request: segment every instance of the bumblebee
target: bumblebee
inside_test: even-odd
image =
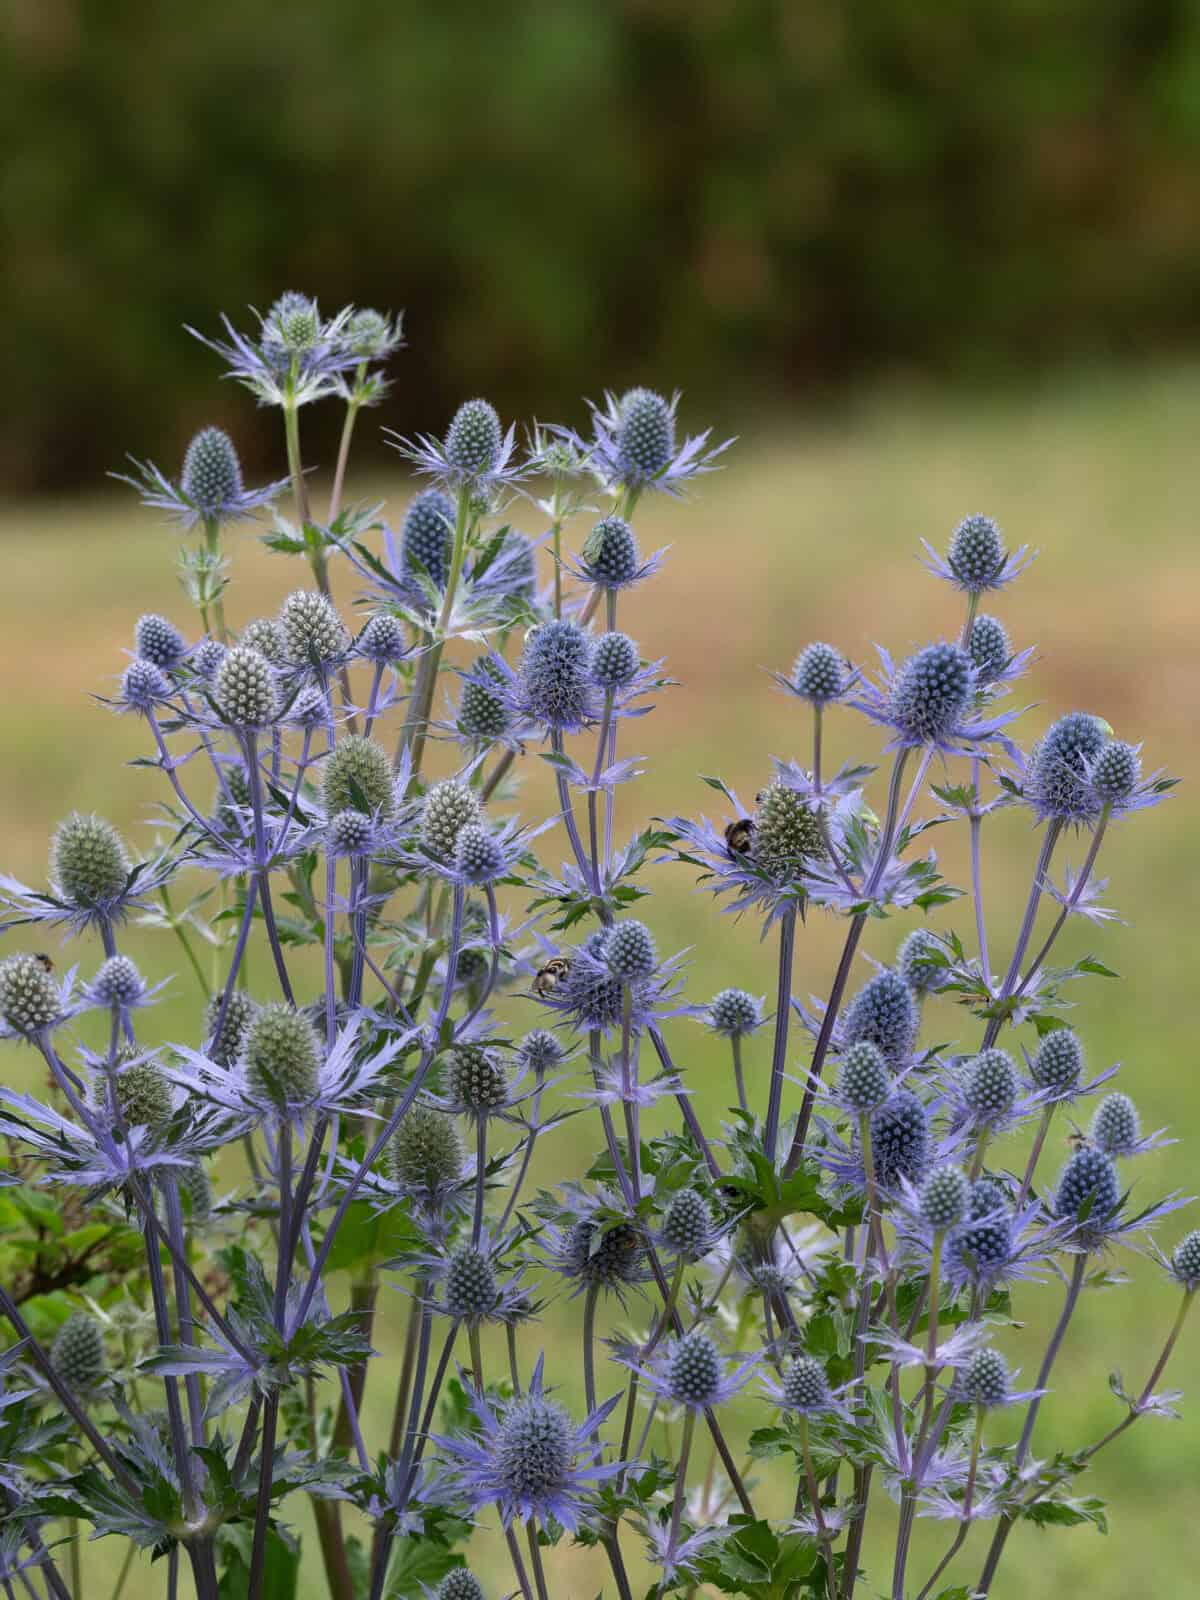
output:
[[[752,819],[744,817],[729,823],[724,830],[724,836],[727,848],[731,856],[748,854],[752,848],[754,836],[755,825]]]
[[[52,974],[55,970],[55,963],[51,957],[45,952],[34,952],[34,958],[42,967],[47,972]]]
[[[548,998],[569,974],[571,962],[566,957],[556,956],[547,961],[536,974],[532,983],[533,993],[542,998]]]

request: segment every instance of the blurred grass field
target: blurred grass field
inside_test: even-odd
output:
[[[770,755],[806,757],[808,724],[761,669],[786,667],[805,641],[825,637],[868,665],[877,639],[897,654],[959,625],[959,602],[917,564],[919,537],[941,545],[957,519],[974,510],[996,515],[1010,540],[1041,549],[1036,566],[994,605],[1018,646],[1036,642],[1041,653],[1019,697],[1037,703],[1021,724],[1025,743],[1066,709],[1093,709],[1187,782],[1165,806],[1114,829],[1100,865],[1127,926],[1069,929],[1062,951],[1092,951],[1123,976],[1077,986],[1078,1022],[1096,1069],[1119,1060],[1149,1129],[1166,1123],[1193,1140],[1140,1160],[1137,1193],[1195,1187],[1200,1095],[1196,1087],[1196,900],[1200,567],[1196,554],[1195,441],[1200,429],[1200,369],[1085,377],[984,401],[885,391],[829,417],[749,432],[688,504],[647,503],[637,520],[643,550],[671,544],[667,571],[622,606],[622,624],[682,682],[622,743],[648,757],[646,776],[622,796],[627,829],[657,815],[713,808],[697,773],[717,773],[748,794],[768,775]],[[155,609],[190,624],[174,575],[174,535],[128,498],[104,491],[93,501],[5,505],[0,511],[0,626],[9,691],[0,711],[5,780],[0,805],[1,868],[39,884],[52,822],[74,806],[103,811],[145,846],[155,779],[120,763],[144,749],[138,726],[89,702],[88,692],[109,692],[138,613]],[[1113,1532],[1023,1530],[1011,1542],[995,1597],[1048,1596],[1082,1590],[1097,1600],[1190,1593],[1200,1547],[1193,1515],[1200,1408],[1194,1401],[1179,1424],[1145,1420],[1099,1459],[1085,1485],[1112,1502]],[[1174,1299],[1151,1262],[1126,1258],[1137,1284],[1084,1298],[1036,1436],[1039,1452],[1096,1438],[1120,1415],[1105,1381],[1115,1367],[1139,1385],[1154,1358]],[[699,1002],[727,983],[770,991],[774,953],[696,894],[686,869],[655,868],[648,917],[664,951],[693,945],[687,997]],[[1027,817],[1013,810],[985,824],[992,965],[1002,964],[1037,845]],[[270,612],[302,575],[237,533],[231,621]],[[711,1123],[732,1096],[725,1061],[690,1021],[670,1031],[701,1109]],[[387,1290],[367,1422],[373,1445],[387,1435],[388,1377],[397,1367],[402,1300]],[[799,940],[795,993],[826,992],[840,941],[837,925],[816,914]],[[549,1366],[579,1407],[577,1305],[555,1307],[548,1324]],[[1036,1337],[1056,1313],[1060,1290],[1050,1285],[1016,1297],[1030,1330],[1002,1337],[1031,1382]],[[195,1030],[196,997],[181,969],[151,1026],[167,1039]],[[543,1182],[579,1169],[581,1122],[548,1137],[537,1162]],[[591,1597],[606,1580],[599,1565],[551,1558],[554,1596]],[[874,759],[879,746],[854,718],[832,717],[831,758]],[[154,980],[180,968],[172,946],[132,933],[127,946]],[[1190,1328],[1167,1383],[1194,1389],[1200,1328]],[[932,837],[950,880],[963,882],[963,841],[944,829]],[[932,1018],[928,1037],[973,1039],[961,1014],[946,1006]],[[100,1595],[120,1555],[102,1544],[86,1555]],[[868,952],[886,960],[910,921],[877,927]],[[6,1080],[31,1081],[30,1057],[4,1047]],[[925,1527],[912,1571],[922,1573],[945,1533]],[[145,1567],[130,1594],[158,1595],[163,1571]],[[545,811],[546,783],[532,771],[524,802]],[[499,1572],[504,1547],[485,1531],[486,1573]],[[532,1025],[531,1005],[505,1002],[514,1030]],[[980,1535],[956,1575],[964,1583],[979,1571]],[[748,1056],[761,1097],[769,1043]],[[966,904],[938,917],[969,933]],[[396,507],[406,484],[370,484]],[[1163,1229],[1166,1244],[1189,1226],[1186,1216]],[[760,1421],[764,1409],[746,1402],[738,1421]],[[1059,1126],[1049,1160],[1061,1159],[1066,1125]],[[349,579],[334,571],[340,600],[350,601]],[[886,1545],[887,1516],[879,1517],[874,1548]],[[867,1594],[887,1581],[877,1559]],[[791,1066],[801,1071],[806,1053],[796,1039]],[[319,1566],[309,1539],[305,1572]],[[75,950],[87,971],[96,954]],[[315,1575],[304,1596],[324,1593]]]

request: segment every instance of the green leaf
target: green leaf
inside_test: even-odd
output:
[[[1040,1526],[1077,1526],[1092,1523],[1102,1534],[1109,1532],[1104,1501],[1094,1496],[1079,1499],[1061,1500],[1041,1500],[1024,1507],[1021,1513],[1022,1518]]]

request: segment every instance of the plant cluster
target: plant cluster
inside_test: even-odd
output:
[[[0,1208],[0,1309],[12,1336],[0,1363],[0,1587],[81,1600],[83,1527],[129,1544],[164,1561],[169,1594],[187,1570],[200,1600],[296,1592],[296,1502],[308,1496],[333,1600],[548,1598],[547,1552],[572,1543],[598,1551],[622,1600],[639,1591],[846,1599],[864,1591],[863,1535],[890,1515],[893,1599],[987,1595],[1012,1529],[1104,1520],[1077,1482],[1097,1450],[1175,1398],[1156,1389],[1200,1280],[1200,1233],[1156,1259],[1180,1287],[1180,1309],[1146,1380],[1097,1442],[1034,1456],[1034,1429],[1082,1294],[1112,1280],[1105,1261],[1183,1203],[1132,1199],[1137,1159],[1160,1143],[1106,1068],[1089,1076],[1083,1032],[1063,1016],[1071,984],[1107,970],[1093,957],[1053,964],[1067,922],[1107,918],[1094,868],[1107,830],[1160,800],[1171,785],[1094,714],[1069,713],[1022,753],[1010,693],[1032,658],[979,603],[1029,564],[988,517],[968,516],[927,563],[961,598],[952,634],[872,673],[826,642],[808,643],[777,681],[805,720],[806,758],[774,760],[751,806],[715,778],[725,815],[673,817],[618,836],[616,801],[641,768],[620,737],[667,685],[662,664],[620,629],[622,594],[660,571],[639,540],[641,513],[716,465],[723,447],[680,432],[677,402],[641,387],[594,405],[586,431],[544,426],[523,441],[482,398],[462,404],[443,435],[393,441],[424,485],[393,529],[380,508],[344,498],[358,414],[382,399],[400,320],[287,294],[253,328],[209,340],[234,378],[282,416],[288,477],[248,490],[230,437],[209,427],[191,441],[178,479],[140,463],[132,481],[184,530],[180,573],[200,630],[144,615],[109,708],[140,723],[161,802],[154,848],[141,854],[104,818],[75,811],[53,831],[46,886],[1,882],[7,930],[55,929],[85,953],[68,969],[31,947],[0,961],[0,1023],[50,1074],[42,1094],[0,1089],[10,1171]],[[778,949],[772,1002],[736,987],[689,1001],[684,957],[661,950],[648,907],[650,868],[681,866]],[[232,523],[269,514],[265,543],[310,571],[272,616],[231,622],[227,536]],[[982,843],[1008,811],[1041,829],[1025,913],[1001,958],[984,903]],[[195,993],[191,1036],[162,1039],[151,1025],[160,990],[121,947],[131,923],[176,941]],[[1028,1388],[1005,1355],[1015,1292],[1050,1279],[1062,1284],[1059,1316]],[[318,513],[300,447],[304,408],[331,397],[345,410],[329,505]],[[844,929],[843,950],[822,1005],[795,996],[797,949],[818,914]],[[683,1064],[697,1025],[728,1049],[728,1114],[705,1120]],[[829,717],[856,716],[885,742],[878,801],[870,764],[826,768],[822,732]],[[579,1299],[583,1408],[565,1403],[573,1352],[544,1347],[541,1314],[552,1299]],[[555,786],[553,815],[532,823],[513,810],[517,764],[537,753]],[[928,843],[939,824],[970,835],[970,888],[948,884]],[[498,1519],[512,1571],[486,1581],[468,1565],[474,1525]],[[945,1550],[930,1573],[911,1570],[916,1519],[946,1523]],[[404,1307],[399,1375],[375,1362],[386,1304]],[[1060,1171],[1048,1170],[1048,1132],[1096,1104]],[[923,1013],[956,1001],[964,1043],[928,1043]],[[942,1585],[978,1523],[982,1566],[971,1588]],[[570,1144],[569,1179],[535,1191],[530,1174]],[[358,588],[352,622],[333,603],[335,574]],[[969,898],[970,927],[922,916]],[[858,961],[866,931],[882,932],[886,963]],[[1016,1444],[996,1417],[1009,1407],[1024,1418]]]

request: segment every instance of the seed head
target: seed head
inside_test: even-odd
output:
[[[160,668],[170,669],[177,665],[186,651],[186,643],[181,633],[171,622],[157,614],[145,614],[136,622],[134,638],[137,657]]]
[[[508,1406],[501,1418],[495,1441],[494,1460],[497,1482],[509,1498],[538,1500],[562,1488],[571,1469],[574,1451],[572,1427],[566,1412],[556,1403],[534,1395],[528,1395]]]
[[[462,404],[453,417],[444,442],[445,456],[450,465],[466,477],[479,478],[493,471],[498,463],[503,443],[501,422],[495,409],[487,400],[475,399]]]
[[[1100,1149],[1113,1156],[1124,1156],[1132,1154],[1140,1138],[1140,1120],[1135,1105],[1128,1095],[1118,1091],[1109,1094],[1101,1101],[1094,1114],[1090,1129],[1092,1142]]]
[[[922,1102],[909,1090],[900,1087],[872,1113],[870,1126],[875,1175],[883,1186],[893,1186],[902,1177],[917,1183],[929,1160],[930,1131],[928,1114]]]
[[[619,1223],[602,1231],[596,1223],[581,1220],[572,1226],[566,1236],[563,1251],[567,1272],[586,1285],[614,1289],[636,1282],[640,1274],[643,1256],[643,1245],[637,1229],[630,1223]]]
[[[450,1255],[445,1272],[444,1291],[446,1311],[453,1319],[475,1321],[488,1315],[497,1303],[498,1293],[495,1273],[486,1255],[467,1243],[455,1249]]]
[[[224,718],[231,724],[249,727],[260,727],[271,723],[276,715],[278,704],[275,675],[270,662],[264,654],[250,646],[239,645],[228,650],[217,673],[214,697]]]
[[[218,640],[206,638],[197,645],[191,656],[191,666],[198,676],[207,682],[214,679],[226,654],[226,646]]]
[[[166,1126],[173,1113],[171,1087],[163,1072],[151,1059],[135,1059],[124,1065],[118,1064],[112,1078],[113,1091],[121,1121],[130,1128],[143,1126],[156,1130]],[[97,1109],[106,1115],[110,1112],[107,1075],[99,1075],[96,1080],[94,1093]]]
[[[790,1362],[783,1376],[784,1404],[788,1410],[803,1414],[821,1411],[828,1406],[830,1398],[829,1384],[823,1364],[811,1357],[801,1355]]]
[[[253,620],[244,627],[239,636],[239,644],[258,651],[273,665],[280,666],[285,664],[287,657],[287,647],[281,627],[275,619],[263,617]]]
[[[946,1165],[934,1169],[922,1183],[919,1199],[921,1217],[934,1231],[940,1233],[957,1225],[965,1213],[968,1201],[969,1185],[966,1175],[957,1167]]]
[[[387,1164],[393,1181],[402,1188],[426,1198],[434,1196],[458,1180],[462,1174],[465,1153],[456,1125],[451,1117],[431,1107],[418,1104],[409,1107],[387,1150]]]
[[[868,1039],[862,1039],[851,1046],[841,1058],[836,1083],[837,1096],[851,1109],[860,1114],[871,1111],[882,1105],[891,1090],[892,1075],[883,1055],[877,1046]]]
[[[736,988],[727,988],[715,995],[709,1005],[707,1021],[712,1029],[720,1035],[732,1038],[740,1037],[753,1031],[761,1025],[763,1018],[762,1002],[746,991]]]
[[[594,525],[583,547],[581,565],[593,582],[609,588],[618,588],[632,582],[639,568],[638,549],[635,536],[629,524],[619,516],[610,515]]]
[[[237,452],[228,434],[216,427],[206,427],[193,437],[186,450],[181,477],[182,493],[204,517],[214,518],[239,499],[243,490],[243,480]]]
[[[1054,1213],[1063,1220],[1080,1221],[1082,1212],[1088,1225],[1100,1224],[1115,1210],[1121,1194],[1116,1169],[1110,1157],[1100,1150],[1084,1146],[1069,1159],[1060,1176],[1054,1199]]]
[[[752,850],[755,861],[775,878],[792,878],[802,872],[807,861],[821,858],[825,853],[818,818],[800,793],[774,780],[759,795],[754,828]]]
[[[438,589],[444,587],[448,578],[456,513],[453,501],[440,489],[432,487],[417,494],[409,505],[402,527],[402,560],[405,568],[411,568],[415,561],[422,566]]]
[[[1011,646],[1005,629],[998,619],[986,614],[979,614],[973,621],[968,642],[968,652],[981,683],[991,682],[1001,674],[1011,658]]]
[[[102,1327],[98,1320],[88,1313],[80,1311],[72,1314],[58,1331],[51,1346],[50,1359],[57,1374],[71,1390],[84,1393],[96,1387],[106,1375],[106,1359]]]
[[[499,1052],[483,1045],[464,1044],[456,1047],[448,1053],[448,1075],[451,1092],[457,1101],[475,1116],[487,1116],[502,1108],[508,1099],[508,1075]]]
[[[57,826],[51,845],[51,873],[57,883],[63,899],[79,909],[96,909],[109,905],[118,898],[126,886],[130,865],[123,841],[111,824],[98,816],[73,813]]]
[[[367,659],[383,664],[391,663],[401,658],[405,651],[405,634],[399,619],[387,612],[378,612],[371,617],[359,633],[356,642],[357,651]]]
[[[247,1029],[257,1010],[255,1003],[245,990],[235,989],[230,994],[224,1022],[218,1031],[223,999],[222,991],[215,992],[205,1009],[204,1030],[210,1058],[219,1065],[230,1068],[242,1054]]]
[[[588,711],[592,641],[577,623],[567,619],[556,619],[535,628],[528,634],[522,658],[521,670],[530,712],[534,719],[553,728],[579,726]]]
[[[90,987],[92,995],[102,1004],[112,1007],[128,1006],[134,1003],[142,992],[142,981],[136,965],[127,956],[115,955],[105,960],[99,969]]]
[[[990,517],[964,517],[950,537],[950,547],[946,553],[946,563],[964,589],[969,589],[976,594],[992,586],[1004,565],[1004,542],[999,529]]]
[[[620,401],[615,442],[618,466],[622,481],[634,484],[655,477],[670,463],[675,451],[675,420],[672,407],[662,396],[649,389],[639,387],[629,390]]]
[[[247,1080],[256,1094],[278,1106],[303,1104],[316,1094],[322,1054],[321,1044],[311,1023],[301,1014],[282,1002],[273,1002],[259,1008],[251,1018],[245,1032],[243,1051]]]
[[[888,1062],[894,1064],[906,1058],[912,1050],[918,1031],[920,1018],[916,1001],[912,991],[899,973],[886,968],[867,981],[851,1002],[845,1014],[844,1037],[848,1045],[864,1040],[876,1045]]]
[[[963,1100],[977,1124],[991,1123],[1007,1114],[1016,1102],[1020,1087],[1018,1075],[1011,1057],[1003,1049],[991,1048],[976,1056],[967,1066],[962,1084]]]
[[[476,1577],[465,1567],[456,1567],[446,1574],[441,1581],[436,1591],[436,1600],[484,1600],[484,1590]]]
[[[280,611],[279,626],[288,659],[295,664],[326,663],[343,655],[349,646],[348,634],[332,603],[318,591],[297,590],[287,597]]]
[[[999,1352],[990,1348],[981,1348],[972,1355],[962,1373],[961,1382],[962,1396],[966,1403],[985,1410],[1006,1405],[1009,1392],[1009,1374],[1007,1364]]]
[[[534,1029],[524,1036],[517,1048],[517,1055],[520,1062],[535,1074],[542,1075],[554,1069],[565,1058],[566,1052],[557,1035],[545,1029]]]
[[[1091,768],[1091,786],[1096,796],[1105,804],[1118,803],[1128,798],[1136,787],[1140,776],[1141,764],[1138,752],[1132,745],[1111,739],[1104,745]]]
[[[1099,718],[1087,713],[1073,712],[1056,721],[1031,753],[1026,782],[1026,794],[1042,815],[1067,822],[1084,820],[1096,813],[1100,806],[1087,778],[1088,770],[1107,742],[1108,726]]]
[[[49,972],[36,956],[22,953],[9,956],[0,962],[0,1017],[11,1030],[24,1035],[31,1035],[54,1022],[59,1013],[60,1006],[58,991]]]
[[[1069,1028],[1057,1028],[1046,1034],[1040,1043],[1031,1065],[1031,1075],[1037,1087],[1061,1095],[1074,1089],[1081,1079],[1084,1063],[1083,1050],[1077,1034]]]
[[[346,810],[361,810],[372,816],[390,817],[394,809],[395,797],[391,763],[387,752],[375,741],[363,735],[350,735],[339,740],[325,762],[323,778],[323,797],[326,815],[331,816]]]
[[[935,742],[950,735],[959,722],[970,701],[973,680],[971,663],[965,652],[956,644],[934,643],[910,656],[899,670],[893,684],[890,710],[893,721],[905,737],[914,743]]]
[[[505,870],[504,853],[499,843],[483,823],[467,823],[459,830],[454,851],[455,870],[468,882],[481,885],[492,882]]]
[[[335,814],[329,825],[329,846],[334,854],[350,856],[362,854],[368,847],[371,839],[372,825],[370,817],[360,811],[349,809]]]
[[[667,1382],[671,1396],[677,1402],[693,1408],[705,1408],[718,1397],[721,1380],[721,1357],[714,1342],[704,1330],[697,1329],[678,1338],[671,1353],[667,1367]]]
[[[477,793],[466,784],[453,779],[432,785],[425,798],[420,823],[421,840],[432,855],[444,860],[453,860],[460,832],[468,826],[478,827],[481,820],[481,811]]]
[[[686,1260],[696,1261],[704,1251],[711,1237],[712,1218],[708,1202],[696,1189],[681,1189],[673,1196],[666,1209],[661,1229],[661,1236],[668,1249]]]
[[[1172,1271],[1177,1280],[1190,1292],[1200,1285],[1200,1230],[1193,1230],[1178,1243],[1171,1258]]]
[[[657,959],[654,941],[648,929],[639,921],[628,919],[611,927],[605,947],[606,960],[613,977],[625,983],[633,983],[649,977],[655,969]]]
[[[639,669],[640,659],[637,645],[626,635],[620,632],[613,631],[604,634],[596,641],[592,661],[592,676],[596,686],[604,690],[615,690],[627,686],[635,677]]]
[[[831,645],[821,642],[812,642],[796,658],[792,673],[792,686],[796,692],[817,706],[822,706],[835,699],[843,692],[848,674],[847,665],[842,655]]]

